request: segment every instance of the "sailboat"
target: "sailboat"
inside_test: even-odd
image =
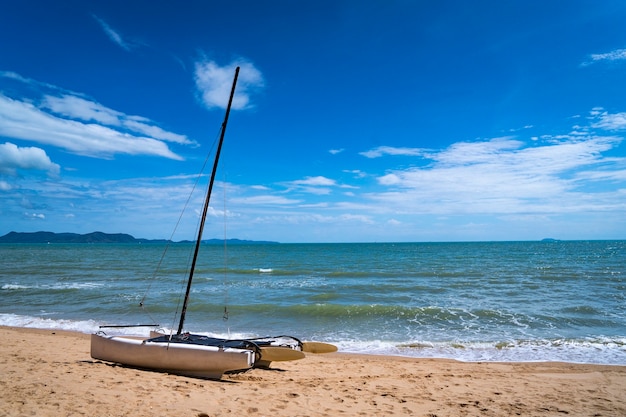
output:
[[[91,357],[95,359],[123,364],[128,366],[205,378],[219,379],[226,373],[245,371],[253,367],[268,367],[272,361],[285,361],[305,358],[304,352],[321,353],[336,351],[335,345],[319,342],[303,342],[294,337],[288,336],[267,337],[236,340],[216,338],[185,332],[184,326],[189,298],[213,185],[240,68],[236,67],[234,78],[212,170],[210,181],[204,204],[178,327],[176,334],[165,334],[152,331],[149,339],[127,336],[110,336],[101,331],[91,335]],[[124,326],[100,326],[104,327],[126,327]]]

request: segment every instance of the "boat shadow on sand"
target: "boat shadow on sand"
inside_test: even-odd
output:
[[[285,369],[270,367],[258,366],[253,368],[225,373],[226,376],[237,376],[248,374],[244,378],[239,380],[231,379],[223,379],[215,377],[210,377],[199,375],[186,374],[183,372],[177,372],[162,370],[157,370],[150,368],[131,366],[118,363],[113,363],[97,360],[82,360],[77,362],[80,364],[101,366],[105,365],[111,368],[117,368],[147,372],[191,378],[199,380],[231,384],[236,384],[257,378],[250,374],[251,369],[258,369],[264,372],[268,372],[283,373],[288,371]]]

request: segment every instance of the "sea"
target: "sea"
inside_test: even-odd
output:
[[[199,253],[184,329],[191,332],[229,338],[291,335],[301,339],[333,343],[343,352],[428,358],[448,358],[464,361],[561,361],[579,363],[626,365],[626,241],[529,241],[521,242],[276,244],[204,245]],[[193,243],[136,243],[130,244],[0,244],[0,325],[27,328],[70,330],[86,333],[128,334],[147,335],[153,324],[167,332],[177,328],[186,286]],[[148,327],[103,327],[119,325],[144,325]]]

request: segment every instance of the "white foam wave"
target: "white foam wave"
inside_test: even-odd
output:
[[[613,337],[573,340],[562,339],[556,340],[534,340],[496,343],[492,342],[431,342],[427,341],[407,342],[376,340],[335,340],[329,337],[319,341],[335,343],[341,352],[380,355],[390,355],[421,358],[445,358],[468,362],[535,362],[552,361],[617,365],[626,365],[626,337]],[[66,330],[84,333],[93,333],[99,331],[101,323],[91,320],[79,320],[53,319],[45,317],[25,316],[13,314],[0,314],[0,326]],[[203,332],[189,329],[195,333],[204,334],[208,336],[232,339],[240,339],[267,336],[252,333],[227,331],[219,333]],[[110,334],[129,334],[148,337],[151,327],[130,327],[128,328],[108,328],[103,330]],[[172,329],[164,328],[160,330],[165,334],[171,333]]]
[[[93,282],[75,283],[69,282],[67,283],[44,284],[28,285],[13,283],[5,284],[0,287],[3,290],[26,290],[30,289],[53,290],[81,289],[94,289],[103,287],[105,284],[97,282]]]
[[[514,343],[477,343],[436,342],[398,343],[383,341],[373,341],[367,342],[353,341],[337,343],[341,351],[356,353],[402,356],[424,358],[443,358],[469,362],[537,362],[554,361],[576,363],[585,363],[619,365],[626,365],[626,338],[597,338],[586,340],[548,340],[526,341]]]
[[[97,323],[92,320],[78,321],[62,319],[53,319],[42,317],[26,316],[11,314],[0,314],[0,325],[11,327],[66,330],[84,333],[90,333],[96,331],[98,327]]]
[[[31,287],[23,285],[17,284],[5,284],[0,288],[3,290],[18,290],[27,289],[31,288]]]

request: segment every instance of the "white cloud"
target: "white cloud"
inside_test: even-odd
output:
[[[400,156],[421,156],[425,153],[424,149],[417,148],[395,147],[385,146],[381,146],[371,150],[359,153],[359,154],[368,158],[377,158],[381,157],[385,155]]]
[[[334,155],[344,152],[344,149],[333,149],[329,150],[329,154],[330,152],[333,156]]]
[[[588,66],[592,64],[597,62],[608,61],[610,62],[615,61],[626,60],[626,49],[617,49],[606,53],[592,54],[590,56],[590,61],[583,62],[581,66]]]
[[[607,60],[611,61],[620,60],[626,60],[626,49],[617,49],[607,53],[597,54],[592,54],[590,58],[594,61],[598,61]]]
[[[367,176],[368,175],[364,172],[360,170],[343,170],[343,172],[351,174],[353,174],[355,178],[363,178]]]
[[[328,187],[333,187],[337,186],[336,181],[322,176],[317,176],[313,177],[307,177],[300,180],[296,180],[284,183],[288,187],[290,191],[296,190],[304,193],[316,195],[326,195],[331,194],[332,190]]]
[[[250,188],[257,190],[265,191],[269,190],[269,187],[262,185],[252,185]]]
[[[123,127],[134,132],[147,135],[152,138],[182,144],[190,144],[195,143],[184,136],[163,130],[148,119],[138,116],[129,116],[121,112],[106,107],[96,102],[88,100],[78,96],[65,94],[60,97],[45,96],[42,104],[43,108],[49,109],[53,112],[66,117],[90,122],[94,121],[108,126],[119,127]]]
[[[54,91],[60,91],[60,89],[53,85],[28,78],[24,77],[21,75],[11,71],[0,71],[0,77],[7,78],[5,79],[13,80],[26,85],[31,86],[34,88],[43,88],[50,89]]]
[[[317,176],[315,177],[306,177],[305,179],[292,181],[291,184],[295,185],[304,186],[333,186],[337,184],[334,180],[321,176]]]
[[[0,173],[14,175],[18,169],[37,170],[47,171],[51,175],[58,175],[60,171],[60,166],[52,162],[44,150],[36,147],[19,147],[12,143],[7,142],[0,145]]]
[[[430,158],[444,164],[456,164],[469,163],[473,164],[491,161],[495,157],[506,154],[520,147],[523,143],[507,136],[502,138],[495,138],[488,141],[478,142],[461,142],[454,144],[446,150],[442,152],[441,151],[424,155]]]
[[[325,208],[329,207],[329,203],[327,202],[318,202],[320,203],[301,204],[298,205],[299,208]]]
[[[103,20],[97,16],[93,15],[93,17],[100,25],[109,39],[126,51],[130,51],[132,45],[125,41],[119,33],[113,29]]]
[[[326,187],[312,186],[303,186],[299,188],[299,191],[304,193],[316,195],[328,195],[332,193],[331,189]]]
[[[0,77],[18,82],[28,87],[28,92],[42,95],[39,99],[18,99],[0,94],[0,135],[10,138],[25,140],[56,146],[74,153],[99,158],[110,158],[115,154],[146,155],[159,156],[182,161],[180,156],[171,151],[163,141],[186,145],[197,144],[185,136],[164,130],[147,118],[123,113],[86,98],[80,94],[67,91],[52,85],[25,78],[16,73],[0,71]]]
[[[626,182],[626,163],[621,165],[625,167],[620,170],[604,170],[600,169],[595,171],[581,171],[576,174],[576,178],[582,181],[586,181],[590,180],[595,181],[603,181],[622,182]]]
[[[189,140],[186,136],[166,131],[163,129],[153,124],[149,124],[142,121],[140,117],[124,119],[123,126],[135,132],[147,135],[152,138],[180,144],[196,144],[196,142]]]
[[[402,181],[399,175],[395,174],[387,174],[378,178],[378,180],[380,184],[388,186],[393,185],[400,184]]]
[[[261,196],[241,197],[230,199],[234,203],[238,203],[250,205],[292,205],[297,204],[301,202],[301,200],[291,199],[282,196],[268,195],[263,195]]]
[[[371,217],[371,216],[364,215],[350,214],[343,214],[339,216],[338,220],[341,222],[349,222],[354,221],[367,224],[373,224],[374,222]]]
[[[604,155],[623,143],[623,137],[604,134],[593,129],[612,131],[626,129],[626,113],[611,114],[600,108],[593,108],[588,126],[577,126],[571,134],[534,136],[527,143],[512,136],[473,142],[460,142],[438,151],[424,152],[418,156],[431,162],[426,166],[390,170],[376,179],[385,190],[370,193],[369,197],[391,212],[406,214],[430,213],[435,214],[506,214],[527,215],[533,213],[548,214],[593,211],[619,210],[626,207],[626,202],[619,188],[626,178],[626,158]]]
[[[43,111],[32,104],[24,101],[15,100],[0,94],[0,136],[25,140],[56,146],[77,154],[101,158],[108,158],[117,153],[136,155],[153,155],[178,160],[183,160],[180,156],[172,152],[165,143],[155,138],[140,136],[135,136],[106,126],[61,118]],[[96,116],[102,118],[105,113],[96,111]],[[68,106],[65,110],[70,111]]]
[[[117,126],[121,125],[120,119],[123,115],[122,113],[108,108],[98,103],[87,100],[81,97],[65,94],[60,97],[56,97],[48,95],[43,98],[42,107],[50,110],[55,113],[72,118],[87,121],[93,121],[108,125],[112,125]]]
[[[626,129],[626,112],[611,114],[605,111],[600,111],[596,110],[592,115],[599,120],[592,124],[592,127],[611,131],[622,130]]]
[[[250,95],[256,91],[264,87],[264,81],[261,72],[250,62],[243,60],[239,60],[225,66],[221,67],[214,61],[200,61],[195,64],[195,83],[203,104],[209,109],[216,108],[226,108],[232,87],[232,83],[236,66],[241,66],[232,106],[233,109],[243,109],[251,107],[251,102]]]
[[[371,216],[355,214],[325,215],[314,213],[308,213],[299,211],[296,213],[283,213],[279,215],[263,216],[257,217],[254,223],[267,224],[292,225],[302,225],[321,224],[325,225],[330,224],[340,225],[344,226],[348,224],[352,227],[351,223],[356,223],[373,224]],[[321,208],[325,208],[327,206],[321,206]]]
[[[8,191],[13,189],[13,187],[8,183],[6,181],[0,180],[0,191]]]
[[[586,209],[590,210],[615,209],[622,203],[611,203],[608,195],[594,194],[583,194],[582,189],[590,185],[589,181],[619,180],[623,174],[624,158],[603,158],[602,153],[617,147],[623,138],[590,135],[586,137],[552,138],[547,144],[526,146],[523,142],[509,138],[503,138],[471,143],[458,143],[440,151],[429,153],[428,158],[433,161],[430,166],[403,170],[394,170],[378,178],[379,184],[387,188],[385,192],[369,194],[373,200],[383,202],[393,211],[408,213],[433,213],[437,214],[559,212]],[[587,171],[595,172],[595,178],[575,174]],[[599,197],[595,202],[590,198],[583,197],[593,195]],[[597,168],[604,168],[603,175],[598,174]]]

